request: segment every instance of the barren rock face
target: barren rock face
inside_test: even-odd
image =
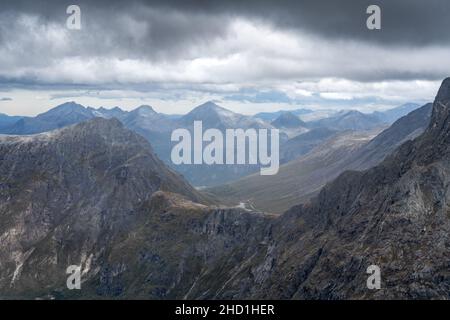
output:
[[[380,165],[365,172],[347,172],[325,187],[316,199],[307,205],[292,208],[276,222],[273,230],[276,262],[267,281],[254,293],[254,297],[319,298],[334,299],[347,298],[449,298],[450,279],[447,272],[450,261],[449,251],[450,207],[450,130],[449,97],[441,92],[450,92],[443,88],[434,103],[431,122],[424,134],[415,140],[405,143]],[[381,290],[368,290],[366,286],[366,268],[374,263],[380,267],[383,281]],[[443,82],[443,87],[449,84],[448,79]],[[282,293],[284,287],[292,289]]]
[[[144,139],[122,128],[118,121],[96,119],[46,134],[18,137],[6,136],[0,137],[0,297],[45,298],[209,298],[357,299],[378,298],[449,298],[450,230],[450,81],[446,78],[434,102],[430,125],[420,137],[404,144],[378,166],[363,172],[346,172],[330,183],[310,203],[294,207],[278,217],[236,208],[208,207],[197,193],[178,175],[166,168],[156,157]],[[82,266],[82,290],[69,291],[66,287],[66,267],[73,264]],[[366,268],[375,263],[381,270],[381,290],[368,290]]]
[[[70,264],[93,263],[102,252],[108,249],[109,241],[119,234],[129,231],[136,222],[138,209],[155,191],[162,190],[177,192],[196,201],[201,201],[201,197],[184,179],[168,169],[153,153],[150,146],[143,138],[124,129],[117,120],[96,119],[57,131],[31,136],[1,136],[0,141],[0,236],[2,243],[0,254],[0,283],[2,295],[14,290],[39,289],[54,285],[61,277],[65,277],[65,269]]]

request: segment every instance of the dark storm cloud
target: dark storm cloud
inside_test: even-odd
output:
[[[435,61],[441,61],[446,55],[450,46],[450,3],[446,0],[421,1],[417,0],[277,0],[249,0],[245,1],[221,0],[161,0],[147,1],[141,0],[121,1],[117,0],[77,1],[14,0],[0,2],[0,82],[28,85],[50,84],[80,86],[86,83],[102,84],[106,78],[126,82],[164,82],[164,76],[171,82],[239,82],[238,76],[242,76],[242,82],[251,82],[257,79],[316,79],[332,77],[361,81],[410,80],[417,79],[436,80],[448,75],[448,64],[445,60],[438,69]],[[263,52],[251,52],[251,40],[245,49],[242,42],[235,44],[229,28],[237,18],[259,23],[274,30],[296,35],[313,35],[318,51],[327,45],[328,55],[318,52],[317,58],[297,47],[299,56],[285,56],[285,52],[267,50]],[[193,70],[198,73],[189,78],[192,65],[186,64],[185,73],[178,78],[176,73],[183,73],[183,61],[192,62],[199,58],[224,59],[241,52],[244,57],[230,68],[208,69],[209,65]],[[67,19],[66,8],[71,4],[80,5],[82,12],[82,30],[60,35]],[[366,28],[366,8],[372,4],[380,5],[382,12],[382,30],[370,31]],[[142,80],[137,69],[147,67],[146,72],[156,77]],[[356,44],[352,53],[341,48],[353,40]],[[92,67],[92,75],[86,72],[88,62]],[[410,52],[415,53],[414,59],[405,56]],[[216,42],[223,39],[224,50]],[[116,59],[122,63],[113,70]],[[124,63],[128,59],[141,64]],[[371,56],[372,44],[375,52]],[[133,74],[131,81],[127,74]],[[251,63],[259,64],[252,68]]]
[[[153,44],[155,49],[194,39],[204,39],[211,36],[220,36],[226,25],[226,16],[245,16],[268,21],[280,27],[303,30],[328,38],[339,38],[382,43],[388,45],[406,45],[415,46],[429,44],[450,44],[450,3],[446,0],[320,0],[238,0],[155,0],[151,1],[139,0],[124,1],[120,0],[74,1],[18,1],[1,2],[0,7],[2,11],[37,13],[44,19],[64,22],[65,16],[61,14],[69,4],[80,4],[88,23],[104,29],[110,28],[110,32],[117,34],[117,39],[127,38],[126,30],[120,29],[125,26],[116,20],[118,16],[131,15],[138,21],[147,21],[152,27],[146,38]],[[376,32],[367,30],[365,22],[367,18],[366,9],[371,4],[380,5],[382,12],[382,30]],[[147,9],[159,9],[153,15]]]
[[[2,14],[3,28],[0,27],[0,45],[7,39],[13,39],[15,34],[19,34],[25,30],[14,30],[14,22],[19,15],[31,15],[39,19],[39,23],[43,25],[52,23],[64,27],[67,18],[66,9],[70,4],[76,4],[81,7],[83,31],[71,33],[72,50],[65,55],[108,55],[120,58],[129,58],[150,57],[154,59],[174,58],[179,57],[189,58],[189,48],[201,42],[207,42],[210,38],[224,36],[227,26],[227,17],[222,14],[212,15],[205,12],[184,11],[169,7],[142,1],[22,1],[0,2],[0,14]],[[27,48],[31,50],[43,50],[35,46]],[[52,59],[51,55],[47,58]]]
[[[306,30],[320,35],[324,37],[352,39],[379,42],[396,45],[403,44],[414,46],[434,43],[441,44],[450,43],[450,19],[448,19],[450,12],[450,4],[448,0],[323,0],[281,0],[277,1],[267,0],[225,1],[221,0],[195,1],[176,0],[174,1],[148,1],[155,5],[192,12],[240,14],[268,20],[277,25],[283,27]],[[367,7],[373,4],[380,5],[382,13],[382,30],[375,32],[369,31],[366,27]]]

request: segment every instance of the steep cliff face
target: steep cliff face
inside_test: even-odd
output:
[[[260,255],[259,247],[264,245],[268,227],[273,217],[260,213],[251,212],[236,208],[211,208],[197,204],[173,194],[158,192],[141,208],[142,216],[141,222],[129,234],[125,235],[112,244],[108,257],[103,261],[99,276],[92,277],[86,284],[82,294],[90,296],[165,299],[178,299],[195,297],[201,299],[213,298],[221,294],[229,294],[229,290],[222,292],[222,288],[246,267],[245,260],[247,256]],[[233,296],[247,296],[240,286],[232,289]]]
[[[167,168],[154,154],[149,144],[141,137],[123,128],[118,120],[96,119],[49,133],[30,136],[0,136],[0,243],[0,281],[1,295],[30,288],[44,291],[62,278],[68,265],[81,263],[89,265],[109,249],[110,241],[122,233],[127,233],[135,224],[138,218],[138,210],[157,190],[165,190],[181,194],[195,201],[203,201],[200,195],[180,176]]]
[[[297,155],[297,159],[281,166],[276,176],[270,176],[250,175],[228,184],[203,190],[203,192],[216,196],[227,203],[234,204],[242,202],[264,211],[282,213],[294,205],[307,201],[318,193],[326,183],[332,181],[346,170],[365,170],[375,166],[380,163],[397,148],[406,141],[414,139],[423,133],[428,126],[431,117],[432,103],[421,107],[398,120],[388,128],[374,137],[377,131],[360,133],[348,132],[337,133],[329,130],[315,129],[288,141],[282,149],[282,159],[290,156]]]
[[[96,119],[49,133],[28,136],[0,136],[0,241],[0,298],[182,298],[195,288],[199,278],[205,277],[215,293],[239,266],[243,255],[256,252],[272,216],[236,208],[207,207],[203,198],[183,178],[166,167],[154,154],[149,144],[141,137],[127,130],[116,120]],[[71,265],[80,265],[82,269],[82,290],[69,291],[66,286],[66,268]],[[230,267],[230,274],[216,276]],[[202,292],[202,298],[212,296],[207,292]]]
[[[377,167],[364,172],[346,172],[325,187],[311,203],[292,208],[273,223],[272,234],[264,263],[257,264],[248,270],[260,270],[266,262],[271,266],[262,273],[256,273],[264,281],[251,283],[247,297],[260,298],[344,299],[385,298],[449,298],[450,278],[448,273],[450,261],[450,187],[450,79],[445,79],[435,101],[430,124],[425,133],[415,140],[407,142]],[[366,286],[366,268],[373,263],[381,268],[382,290],[369,290]]]
[[[407,298],[449,298],[450,224],[450,79],[445,79],[434,103],[430,125],[420,137],[404,144],[375,168],[361,172],[346,172],[329,184],[308,204],[294,207],[278,217],[237,208],[217,208],[198,203],[203,200],[183,179],[166,168],[153,154],[149,145],[141,138],[124,129],[116,120],[94,120],[48,134],[23,137],[2,137],[0,143],[0,175],[2,179],[0,186],[0,297],[45,298],[195,298],[202,299],[223,298],[328,299]],[[66,267],[73,264],[82,266],[82,290],[69,291],[66,287]],[[366,268],[373,263],[381,268],[381,290],[368,290]]]

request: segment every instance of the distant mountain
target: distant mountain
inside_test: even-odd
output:
[[[7,128],[9,127],[24,117],[18,116],[11,116],[1,113],[0,114],[0,133],[3,128]]]
[[[226,129],[240,128],[241,129],[260,129],[265,128],[269,129],[273,128],[270,124],[262,120],[230,111],[212,102],[207,102],[190,111],[190,112],[178,119],[174,120],[174,128],[184,128],[189,130],[193,136],[193,127],[194,121],[202,121],[203,130],[210,128],[215,128],[223,132],[224,136]],[[151,143],[155,145],[155,148],[162,159],[167,159],[167,162],[176,170],[185,176],[193,185],[202,187],[222,184],[228,181],[234,180],[259,170],[259,165],[235,165],[231,166],[227,165],[210,165],[206,164],[196,165],[172,165],[170,158],[171,144],[166,142],[166,146],[161,145],[159,146],[154,142]],[[165,138],[165,141],[170,141],[170,135]]]
[[[395,122],[371,141],[365,145],[352,156],[351,167],[353,169],[362,170],[367,169],[381,162],[388,155],[392,152],[401,144],[409,140],[413,140],[424,132],[429,124],[432,110],[432,103],[429,103],[413,111]]]
[[[201,120],[204,128],[216,128],[220,130],[224,130],[230,128],[240,128],[245,129],[252,128],[256,129],[263,128],[271,128],[270,124],[256,118],[236,113],[219,106],[212,102],[207,102],[190,111],[190,112],[177,120],[177,124],[181,127],[185,127],[192,126],[195,120]]]
[[[384,111],[380,112],[375,112],[372,114],[376,116],[382,121],[391,124],[400,118],[415,110],[420,107],[420,105],[415,103],[407,103],[398,107]]]
[[[366,132],[358,133],[348,131],[335,134],[302,156],[281,166],[276,176],[262,176],[258,174],[249,175],[231,183],[202,190],[206,194],[219,200],[228,205],[236,205],[242,202],[247,208],[279,214],[296,204],[306,201],[314,195],[328,182],[335,178],[347,168],[347,156],[369,141],[374,136]]]
[[[374,115],[366,115],[356,112],[345,112],[333,117],[305,124],[294,112],[280,112],[278,118],[274,120],[272,124],[257,118],[236,113],[219,106],[212,102],[203,103],[184,116],[171,116],[156,112],[151,106],[145,105],[128,112],[117,107],[110,109],[85,107],[74,102],[67,102],[35,117],[26,117],[13,120],[8,116],[8,125],[0,126],[0,133],[7,134],[31,134],[45,132],[99,117],[110,119],[114,117],[120,120],[126,127],[143,136],[152,144],[156,153],[165,163],[181,173],[195,186],[209,186],[220,185],[243,177],[259,170],[259,165],[240,165],[236,166],[216,165],[173,165],[170,155],[173,144],[170,139],[171,133],[175,128],[184,128],[191,130],[195,120],[201,120],[204,128],[217,128],[223,131],[228,128],[240,128],[244,129],[253,128],[265,128],[270,129],[276,127],[280,130],[280,160],[285,163],[301,156],[325,140],[329,132],[342,130],[342,128],[367,129],[376,126],[371,122]],[[308,128],[312,123],[313,129],[312,134],[304,135]],[[325,124],[327,129],[320,127],[321,122]],[[307,113],[305,110],[301,111],[297,110],[297,113]]]
[[[190,182],[198,186],[221,184],[246,175],[259,170],[259,165],[241,165],[233,167],[222,165],[202,165],[198,166],[186,165],[174,166],[171,160],[170,155],[173,144],[171,140],[171,132],[177,128],[185,128],[191,131],[195,120],[201,120],[204,128],[216,128],[223,130],[230,128],[240,128],[244,129],[253,128],[273,128],[270,124],[259,119],[235,113],[210,102],[200,105],[184,116],[176,116],[157,113],[151,106],[143,105],[129,112],[124,111],[117,107],[110,109],[102,108],[96,109],[89,107],[85,107],[74,102],[67,102],[35,117],[22,118],[5,127],[0,127],[0,134],[14,134],[21,135],[45,132],[81,122],[98,117],[109,119],[114,117],[120,120],[126,127],[143,136],[152,144],[156,153],[165,163],[186,176]],[[282,139],[287,140],[286,135],[282,133]]]
[[[447,280],[449,262],[447,236],[450,229],[448,215],[450,211],[448,187],[450,183],[450,77],[443,82],[434,103],[430,124],[422,135],[414,140],[405,142],[378,166],[363,172],[347,171],[325,186],[316,197],[307,203],[293,207],[273,221],[259,250],[254,247],[247,248],[248,252],[238,261],[243,261],[231,279],[220,290],[206,296],[215,298],[288,299],[450,299]],[[368,290],[366,285],[368,277],[367,268],[374,264],[381,270],[381,290]],[[186,298],[196,298],[208,289],[209,282],[202,276]],[[224,273],[215,273],[216,278],[220,278]]]
[[[299,119],[299,117],[290,112],[282,112],[276,119],[271,122],[271,125],[278,129],[289,138],[292,138],[297,136],[308,131],[309,130],[307,126],[303,121]]]
[[[19,134],[17,135],[40,133],[64,127],[69,125],[74,124],[90,119],[94,117],[91,110],[86,109],[85,107],[74,102],[69,102],[58,106],[50,110],[35,117],[31,117],[23,118],[8,127],[3,129],[1,133],[12,134]]]
[[[120,120],[128,114],[128,112],[121,109],[122,108],[116,107],[109,109],[102,107],[101,107],[97,109],[91,107],[87,107],[87,109],[91,112],[93,117],[98,117],[110,119],[111,118],[116,118]]]
[[[271,123],[274,127],[279,128],[291,128],[306,127],[306,125],[299,117],[295,115],[291,112],[283,112],[274,120]]]
[[[143,105],[129,112],[124,116],[119,119],[125,124],[125,126],[133,130],[138,131],[141,129],[147,129],[156,132],[160,132],[169,131],[174,128],[174,123],[172,119],[166,115],[161,113],[157,113],[152,107],[147,105]]]
[[[92,113],[83,106],[74,102],[68,102],[54,108],[33,118],[29,118],[24,121],[23,126],[20,123],[14,127],[19,129],[17,132],[10,132],[17,134],[30,134],[48,131],[74,124],[93,118]]]
[[[365,170],[380,163],[388,155],[404,142],[412,140],[421,134],[429,124],[432,106],[431,104],[427,104],[395,122],[392,126],[382,132],[371,140],[372,133],[365,133],[343,132],[332,135],[332,131],[321,129],[317,132],[312,130],[287,142],[282,149],[282,162],[296,159],[281,166],[278,175],[268,178],[255,175],[245,177],[227,185],[215,187],[204,191],[224,200],[227,204],[233,205],[241,202],[247,202],[256,209],[272,212],[283,212],[295,203],[306,201],[316,194],[327,183],[346,170]],[[312,146],[308,144],[308,135],[311,135],[311,142],[316,135],[318,144]],[[311,148],[309,152],[302,155],[301,150],[305,151]],[[323,139],[330,135],[329,139]]]
[[[81,196],[87,198],[95,196],[88,193],[90,189],[90,184],[97,182],[105,183],[109,180],[108,190],[116,192],[113,186],[123,184],[130,188],[134,186],[146,198],[144,189],[153,190],[162,189],[186,195],[195,200],[201,199],[193,188],[178,175],[169,169],[154,155],[154,151],[144,138],[124,128],[122,124],[116,119],[108,119],[96,118],[78,124],[61,129],[29,136],[0,136],[0,141],[3,169],[15,163],[11,178],[16,180],[29,179],[29,188],[39,187],[38,178],[35,182],[32,177],[25,176],[30,172],[42,173],[47,175],[58,174],[58,170],[66,170],[64,180],[57,180],[62,184],[60,192],[74,192],[70,197]],[[141,175],[143,186],[139,186],[137,181],[128,181],[127,176],[133,172]],[[79,170],[84,170],[83,165],[88,166],[90,171],[86,171],[84,176],[79,175]],[[36,157],[44,159],[46,161],[34,162]],[[29,154],[26,158],[21,155],[24,150]],[[52,197],[58,197],[56,193],[52,193]],[[80,205],[75,201],[73,205]],[[17,196],[26,196],[24,193]],[[130,191],[122,189],[125,193]],[[7,179],[2,183],[8,183]],[[148,185],[154,182],[154,186]]]
[[[315,128],[311,130],[294,137],[290,139],[283,143],[280,149],[280,163],[286,163],[302,156],[321,144],[326,140],[332,136],[337,134],[339,131],[326,128]]]
[[[254,117],[257,118],[270,122],[274,120],[278,117],[284,113],[288,112],[293,114],[297,116],[302,115],[313,113],[315,111],[308,109],[297,109],[293,110],[281,110],[274,112],[263,112],[255,114]]]
[[[337,130],[352,130],[357,131],[366,130],[370,130],[383,125],[384,123],[378,116],[371,114],[365,114],[361,112],[354,110],[349,111],[342,111],[330,117],[314,121],[308,122],[309,127],[326,127],[330,129]]]

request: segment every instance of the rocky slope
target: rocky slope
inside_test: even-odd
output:
[[[365,172],[347,172],[325,187],[310,204],[292,208],[276,224],[273,234],[280,235],[273,240],[276,254],[271,254],[271,259],[277,261],[270,271],[267,280],[259,288],[255,288],[254,295],[260,297],[283,296],[293,298],[403,298],[449,298],[450,279],[448,273],[449,256],[450,178],[450,77],[443,82],[434,103],[431,121],[425,133],[415,140],[406,142],[380,165]],[[365,285],[367,265],[376,264],[381,268],[382,290],[368,290]],[[282,293],[281,288],[293,288]]]
[[[373,133],[369,132],[356,133],[352,132],[338,133],[326,139],[319,134],[317,140],[311,139],[319,129],[314,129],[287,142],[282,149],[282,161],[297,156],[298,158],[281,166],[278,175],[269,178],[256,175],[251,175],[225,185],[206,189],[205,192],[219,198],[231,205],[243,202],[260,210],[271,212],[283,212],[295,204],[307,201],[319,192],[322,187],[346,170],[365,170],[378,164],[404,142],[413,139],[422,134],[429,124],[432,107],[431,103],[412,112],[406,116],[398,120],[391,126],[373,138]],[[309,151],[302,155],[303,151]]]
[[[170,137],[171,131],[162,139],[151,139],[152,145],[157,142],[158,153],[162,159],[176,170],[185,176],[190,183],[197,187],[201,187],[219,185],[259,171],[261,166],[253,164],[225,165],[223,164],[207,164],[193,165],[187,164],[173,165],[170,159],[171,147],[177,143],[170,143]],[[207,102],[190,111],[189,113],[174,121],[174,128],[185,128],[194,136],[193,126],[195,121],[202,121],[203,132],[211,127],[220,130],[225,137],[227,129],[270,129],[274,128],[270,124],[260,119],[249,116],[236,113],[219,106],[212,102]],[[203,143],[204,148],[208,143]],[[163,141],[163,143],[158,142],[158,140]],[[235,154],[237,153],[237,149],[235,149]],[[225,155],[225,148],[223,153]]]
[[[193,134],[193,123],[197,120],[203,122],[203,128],[217,128],[223,132],[229,128],[240,128],[244,129],[253,128],[273,128],[270,124],[260,119],[235,113],[210,102],[200,105],[184,116],[173,116],[157,112],[150,106],[144,105],[128,112],[117,107],[110,109],[85,107],[74,102],[67,102],[34,117],[13,117],[0,115],[0,134],[6,134],[23,135],[41,133],[71,125],[99,117],[108,119],[115,118],[121,121],[126,127],[142,136],[150,142],[155,152],[162,161],[185,176],[188,181],[196,186],[204,186],[221,184],[260,170],[258,165],[240,165],[231,167],[224,165],[203,165],[199,166],[185,165],[174,165],[171,159],[171,150],[176,143],[171,141],[171,132],[178,128],[186,128]],[[281,133],[282,141],[287,140],[287,134]]]
[[[284,164],[291,161],[296,159],[309,152],[316,147],[317,147],[333,136],[337,135],[339,131],[326,128],[315,128],[309,131],[292,138],[283,143],[280,149],[280,163]]]
[[[198,194],[180,177],[162,165],[142,138],[126,130],[115,120],[95,120],[44,135],[1,138],[0,231],[0,298],[185,298],[208,299],[217,298],[330,299],[407,298],[449,298],[450,278],[448,274],[450,235],[450,78],[445,80],[434,102],[431,122],[424,134],[412,141],[407,141],[377,167],[362,172],[350,171],[344,173],[328,185],[309,203],[294,207],[278,217],[237,208],[223,208],[206,206]],[[82,264],[82,290],[67,291],[65,269],[72,264]],[[381,290],[368,290],[366,268],[373,263],[381,268]]]
[[[156,192],[160,190],[175,192],[197,202],[202,202],[203,198],[180,176],[169,169],[155,156],[149,144],[141,137],[125,129],[117,119],[107,120],[98,118],[56,131],[30,136],[0,136],[0,237],[2,246],[0,252],[0,296],[16,290],[20,292],[28,288],[47,288],[53,285],[65,264],[75,261],[90,264],[108,249],[108,243],[119,234],[126,232],[135,224],[140,206]]]
[[[290,112],[282,112],[275,120],[271,122],[271,125],[278,129],[285,134],[290,138],[293,138],[299,135],[308,131],[308,128],[306,123],[302,121],[299,117]]]
[[[256,243],[250,232],[245,251],[240,246],[235,246],[235,254],[226,254],[223,261],[213,269],[209,267],[202,270],[181,297],[194,298],[260,298],[297,299],[438,299],[449,298],[450,278],[448,274],[450,236],[450,196],[450,78],[445,80],[436,98],[430,123],[424,134],[414,140],[406,142],[378,166],[363,172],[350,171],[342,174],[334,181],[326,186],[310,203],[294,207],[279,217],[271,219]],[[381,290],[371,290],[367,288],[367,266],[378,265],[381,271]]]
[[[92,111],[74,102],[67,102],[35,117],[25,117],[11,124],[10,126],[2,128],[0,132],[6,134],[17,134],[21,135],[39,133],[48,131],[85,121],[94,117]]]
[[[188,297],[203,297],[206,291],[209,298],[270,298],[293,299],[449,299],[450,278],[448,274],[450,237],[450,83],[450,77],[444,81],[433,105],[433,111],[430,123],[425,133],[413,141],[407,141],[377,167],[363,172],[347,171],[327,186],[310,203],[293,207],[271,223],[259,251],[245,256],[238,274],[233,274],[219,291],[210,292],[207,281],[197,281],[195,288],[190,290]],[[381,268],[381,290],[367,289],[367,267],[375,264]]]
[[[278,128],[293,128],[302,127],[300,126],[306,127],[306,123],[305,123],[297,116],[290,112],[282,112],[275,120],[271,122],[272,125]]]
[[[377,111],[373,112],[373,115],[375,115],[382,120],[382,121],[390,124],[419,108],[421,106],[415,103],[406,103],[396,108],[386,110],[381,112]]]
[[[367,169],[381,162],[386,156],[390,154],[401,144],[409,140],[413,140],[424,132],[428,126],[430,121],[433,104],[429,103],[416,109],[410,113],[394,122],[391,126],[382,132],[356,152],[349,161],[351,165],[350,169],[362,170]]]
[[[220,186],[203,189],[204,194],[220,199],[224,204],[233,205],[243,203],[246,207],[278,214],[282,213],[294,205],[305,202],[318,193],[323,186],[348,168],[348,156],[360,148],[375,135],[364,133],[356,133],[351,131],[337,134],[327,139],[308,153],[295,160],[281,166],[276,176],[262,176],[258,174],[249,175],[234,182]]]
[[[365,130],[370,130],[383,125],[384,123],[379,117],[373,114],[365,114],[355,110],[349,111],[343,111],[339,112],[331,117],[309,122],[308,124],[311,128],[316,127],[326,127],[335,130],[352,130],[356,131]]]
[[[21,119],[23,118],[19,116],[11,116],[1,113],[0,114],[0,132],[1,132],[7,128],[8,128]]]

